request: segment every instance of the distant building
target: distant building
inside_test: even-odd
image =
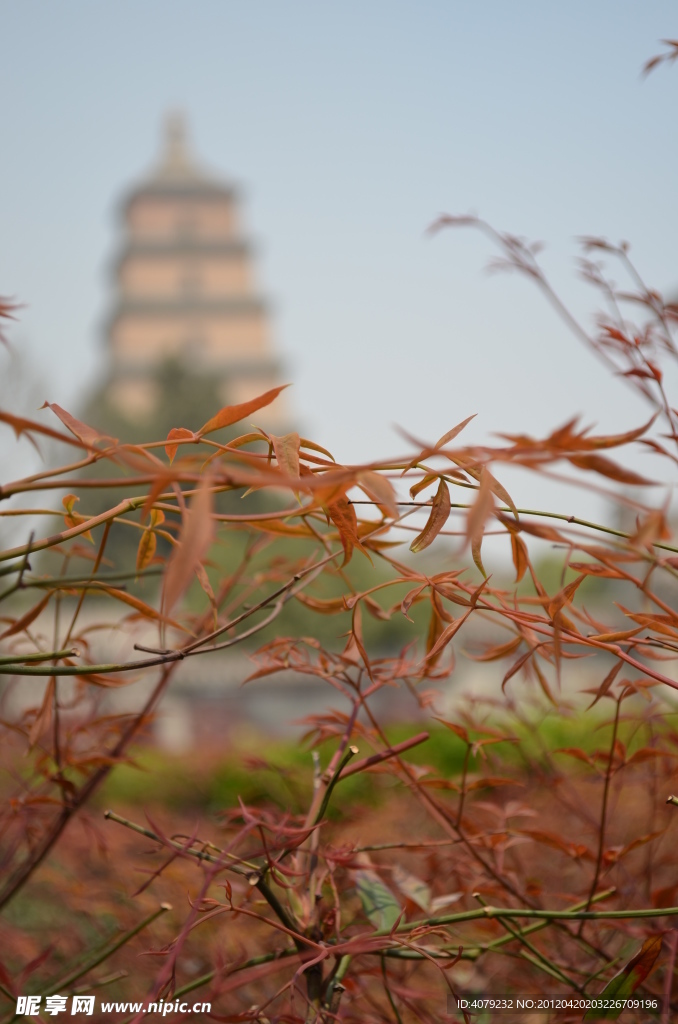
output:
[[[206,172],[195,162],[188,149],[183,118],[175,113],[168,118],[163,156],[153,172],[127,195],[121,208],[125,234],[114,268],[116,299],[105,330],[110,363],[105,391],[108,404],[130,421],[150,418],[158,401],[157,374],[169,360],[211,380],[224,404],[242,402],[280,383],[281,367],[271,348],[267,305],[257,293],[253,275],[251,244],[240,230],[237,190]],[[272,410],[276,420],[285,414],[278,400]]]

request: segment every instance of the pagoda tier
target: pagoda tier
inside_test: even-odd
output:
[[[154,403],[153,378],[163,363],[173,360],[193,372],[219,379],[224,402],[241,402],[279,384],[281,368],[270,347],[268,306],[254,289],[252,245],[241,235],[237,190],[205,173],[188,154],[182,120],[175,115],[168,122],[164,156],[153,174],[127,195],[122,207],[124,238],[114,269],[117,296],[106,326],[110,363],[109,398],[128,418],[148,418]]]

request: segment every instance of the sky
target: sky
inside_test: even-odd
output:
[[[160,150],[163,117],[173,107],[187,112],[193,147],[204,164],[243,187],[245,225],[257,241],[259,287],[272,302],[274,339],[293,387],[290,399],[303,432],[345,460],[363,461],[394,455],[406,447],[395,427],[432,441],[464,417],[478,413],[464,437],[481,442],[497,431],[543,434],[577,413],[606,432],[626,429],[647,419],[647,409],[571,335],[528,281],[485,272],[493,251],[487,240],[465,229],[430,235],[426,228],[441,214],[479,214],[497,228],[546,243],[542,261],[556,288],[583,320],[595,313],[596,298],[576,277],[577,236],[592,234],[627,240],[646,281],[669,294],[678,287],[678,205],[675,200],[677,69],[663,67],[645,79],[640,68],[678,28],[675,4],[664,0],[571,0],[564,5],[523,0],[345,0],[320,4],[313,0],[143,0],[23,0],[20,4],[3,2],[0,70],[0,292],[25,304],[10,338],[30,359],[42,397],[74,410],[105,363],[101,328],[111,301],[111,267],[120,239],[117,205],[123,192],[149,170]]]

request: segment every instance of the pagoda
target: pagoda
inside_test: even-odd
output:
[[[114,266],[116,299],[106,327],[109,369],[105,392],[107,402],[130,422],[151,418],[159,397],[157,382],[161,367],[170,362],[212,383],[223,404],[243,402],[279,384],[281,367],[270,346],[268,307],[254,288],[252,246],[242,233],[239,220],[239,195],[234,187],[203,170],[189,151],[183,117],[174,113],[167,120],[163,155],[153,172],[127,195],[122,205],[124,240]],[[277,401],[269,415],[278,419],[284,414]]]

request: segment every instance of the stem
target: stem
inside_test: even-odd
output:
[[[670,1004],[677,949],[678,949],[678,932],[674,928],[670,933],[668,940],[668,950],[669,954],[665,969],[665,973],[663,991],[663,1007],[661,1020],[661,1024],[669,1024],[670,1020]]]
[[[528,950],[532,953],[532,957],[525,957],[541,969],[546,969],[550,975],[565,983],[571,988],[581,993],[583,989],[562,971],[559,966],[525,938],[524,932],[514,928],[506,919],[500,922],[510,936],[516,939]],[[486,905],[479,893],[474,893],[474,897],[485,907]]]
[[[456,820],[456,827],[459,831],[461,827],[462,817],[466,793],[466,786],[468,766],[471,750],[471,745],[467,744],[463,762],[459,801],[458,810]]]
[[[613,762],[618,730],[621,701],[621,695],[617,700],[610,747],[610,751],[605,775],[599,832],[599,839],[595,871],[585,910],[588,910],[593,896],[597,888],[603,860],[608,803],[611,779],[613,774]],[[583,920],[579,931],[580,935],[583,927]]]
[[[403,1024],[402,1019],[396,1005],[388,983],[388,976],[387,976],[385,959],[382,953],[381,958],[381,969],[383,984],[388,1000],[395,1017],[397,1024]]]
[[[153,912],[141,922],[109,946],[89,960],[83,965],[65,977],[54,983],[41,994],[44,996],[49,996],[69,987],[95,967],[107,959],[130,940],[163,914],[172,909],[171,905],[163,902],[158,909]]]
[[[542,510],[523,508],[516,508],[516,512],[520,515],[526,515],[553,519],[611,535],[626,540],[630,540],[632,535],[620,530],[591,521],[585,520],[573,515]],[[430,508],[431,501],[424,502],[408,501],[396,501],[396,505]],[[678,553],[678,547],[658,542],[653,542],[653,547]],[[470,510],[474,506],[469,503],[451,503],[451,509]],[[365,505],[376,506],[377,502],[365,500],[350,501],[352,505]],[[506,506],[496,506],[496,511],[513,515],[513,509]],[[456,485],[458,481],[445,477],[445,473],[436,475]]]

